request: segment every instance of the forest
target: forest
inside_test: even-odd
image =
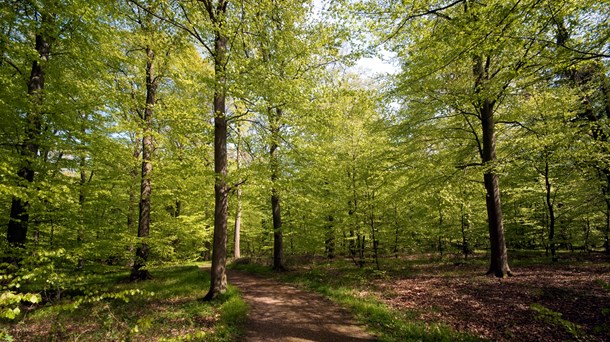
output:
[[[251,273],[318,292],[346,308],[380,340],[607,340],[610,335],[610,0],[0,0],[0,338],[7,340],[177,340],[241,340],[248,312],[247,290],[232,285],[232,275]],[[466,295],[478,303],[468,305],[443,306],[455,298]],[[519,331],[518,312],[536,325]],[[484,319],[473,314],[480,306],[489,309]],[[488,325],[467,321],[468,314]]]

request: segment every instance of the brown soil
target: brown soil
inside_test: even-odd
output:
[[[355,323],[346,311],[321,296],[284,284],[247,273],[242,271],[231,270],[227,272],[229,282],[240,290],[250,309],[245,328],[245,341],[355,341],[374,341],[375,337],[366,332],[362,326]]]
[[[495,341],[563,341],[567,340],[610,341],[610,292],[602,287],[599,282],[610,282],[610,269],[607,263],[572,265],[544,265],[513,268],[515,276],[503,279],[482,276],[480,266],[447,264],[441,265],[431,263],[415,266],[408,276],[391,276],[375,282],[378,293],[386,303],[397,309],[416,313],[415,318],[430,322],[441,322],[461,331]],[[551,310],[542,314],[534,309],[537,304]]]

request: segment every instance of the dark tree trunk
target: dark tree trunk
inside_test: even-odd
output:
[[[486,200],[491,250],[491,258],[490,267],[487,274],[493,274],[497,277],[505,277],[512,274],[508,265],[508,259],[506,246],[505,242],[500,195],[499,178],[494,169],[496,160],[496,150],[495,135],[493,113],[493,102],[485,99],[481,108],[481,115],[483,134],[483,157],[482,161],[486,169],[484,176],[484,182],[486,190]]]
[[[549,235],[548,237],[549,241],[552,260],[554,262],[558,261],[556,254],[556,247],[554,239],[555,237],[555,221],[554,204],[552,198],[552,185],[549,178],[549,166],[548,161],[549,160],[545,159],[545,164],[544,175],[545,181],[546,199],[546,203],[549,216]]]
[[[224,20],[227,5],[226,1],[220,1],[215,11],[208,9],[210,16],[216,18],[216,25],[221,26],[215,31],[214,53],[215,85],[213,105],[214,115],[214,155],[215,185],[215,203],[211,279],[210,289],[203,300],[210,300],[225,292],[227,288],[226,267],[226,256],[228,209],[228,188],[226,180],[227,174],[227,129],[226,106],[226,72],[227,50],[227,38],[222,32],[224,28],[220,20]]]
[[[143,280],[151,278],[149,271],[145,269],[148,259],[149,247],[146,241],[149,237],[152,184],[152,160],[154,149],[154,144],[152,134],[152,123],[154,112],[154,107],[156,102],[157,82],[157,78],[155,75],[154,65],[155,55],[153,50],[147,45],[146,50],[147,59],[146,66],[146,101],[143,120],[142,154],[141,177],[140,202],[139,206],[138,243],[134,262],[130,278],[133,280]]]
[[[438,248],[441,260],[443,257],[444,250],[443,243],[443,215],[442,208],[440,205],[440,201],[439,204],[439,229],[438,244]]]
[[[270,148],[270,153],[271,183],[272,183],[271,196],[273,227],[274,246],[273,253],[273,269],[277,271],[284,271],[285,269],[283,262],[283,246],[282,223],[281,218],[280,197],[277,188],[277,182],[279,170],[279,162],[277,152],[278,147],[279,149],[280,129],[280,123],[279,123],[282,113],[281,109],[277,108],[274,115],[271,109],[269,109],[271,137]]]
[[[358,243],[357,245],[358,249],[359,257],[358,262],[358,266],[362,268],[365,264],[365,249],[366,239],[366,235],[362,235],[362,239],[360,239],[360,235],[358,234],[357,233]]]
[[[484,183],[486,191],[486,203],[488,220],[491,251],[491,255],[490,266],[487,274],[493,274],[497,277],[503,277],[510,276],[511,272],[508,263],[508,256],[505,242],[499,183],[499,178],[495,170],[496,156],[496,144],[494,114],[494,108],[496,101],[488,98],[481,94],[485,89],[485,84],[489,79],[489,71],[491,60],[489,56],[485,58],[475,55],[473,69],[473,73],[476,78],[475,85],[475,93],[483,98],[475,103],[481,121],[482,133],[482,146],[480,150],[482,163],[485,168],[484,177]]]
[[[325,250],[328,259],[333,259],[335,256],[335,240],[334,223],[334,218],[331,214],[327,218],[326,234],[325,245]]]
[[[470,252],[470,248],[467,233],[470,229],[470,219],[468,214],[464,210],[464,206],[462,203],[461,208],[461,224],[462,246],[462,251],[464,255],[465,260],[467,260]]]
[[[23,144],[19,148],[23,161],[23,165],[18,172],[18,177],[29,183],[33,182],[35,173],[33,165],[34,160],[38,157],[40,147],[39,142],[40,136],[42,132],[42,115],[43,95],[45,83],[44,75],[45,65],[49,60],[51,48],[51,39],[41,33],[37,33],[35,37],[35,47],[39,58],[32,62],[31,72],[28,82],[28,93],[32,106],[31,110],[27,114],[26,119],[25,136]],[[7,240],[10,245],[18,247],[24,247],[26,242],[29,219],[29,205],[28,201],[20,197],[13,197],[12,200],[9,220],[7,230]],[[53,19],[47,15],[42,14],[42,26],[49,25]]]
[[[181,214],[182,206],[182,202],[178,199],[175,201],[175,205],[174,218],[178,218]]]
[[[604,250],[606,251],[606,255],[610,255],[610,198],[606,197],[606,226],[604,230]]]

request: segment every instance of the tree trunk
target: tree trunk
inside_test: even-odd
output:
[[[24,164],[20,169],[17,174],[19,178],[23,179],[29,183],[33,183],[35,171],[32,164],[37,157],[40,149],[39,141],[42,130],[42,115],[43,95],[45,83],[44,74],[45,68],[50,56],[51,46],[51,39],[45,36],[41,33],[37,33],[35,37],[35,47],[39,58],[32,62],[31,72],[28,82],[28,93],[32,106],[26,117],[25,137],[22,145],[18,147]],[[29,219],[29,202],[22,197],[13,196],[11,203],[11,207],[9,220],[7,230],[7,241],[10,245],[18,247],[24,247],[26,242]],[[42,18],[42,26],[50,25],[53,18],[43,13]]]
[[[149,237],[150,223],[150,217],[152,185],[151,179],[152,175],[152,159],[154,148],[154,144],[152,134],[152,128],[153,110],[156,102],[157,80],[155,74],[154,65],[155,55],[153,50],[147,45],[146,50],[147,59],[146,66],[146,103],[143,120],[142,154],[141,181],[139,212],[138,237],[139,242],[136,251],[136,255],[130,277],[132,281],[150,279],[151,277],[149,272],[145,267],[148,259],[149,247],[146,241]]]
[[[236,210],[234,232],[234,258],[238,260],[241,256],[240,236],[241,224],[241,210],[242,212],[241,203],[241,188],[238,187],[237,191],[236,202]]]
[[[499,178],[495,170],[496,156],[496,144],[494,114],[494,108],[496,101],[487,97],[487,95],[480,94],[485,90],[485,84],[489,79],[489,71],[491,59],[488,55],[485,59],[479,55],[474,57],[473,73],[476,78],[475,85],[475,94],[481,97],[475,104],[481,121],[482,129],[482,147],[480,150],[482,163],[485,168],[484,177],[484,183],[486,191],[486,203],[488,220],[491,251],[490,267],[487,274],[493,274],[497,277],[503,277],[510,276],[511,272],[508,263],[507,251],[505,242],[499,183]]]
[[[605,214],[606,218],[605,222],[604,237],[604,248],[606,255],[610,255],[610,198],[606,197],[605,201],[606,205],[606,209]]]
[[[215,23],[222,27],[216,28],[214,47],[215,84],[213,105],[214,115],[214,155],[215,185],[215,202],[214,225],[212,260],[210,289],[203,300],[210,300],[225,292],[227,288],[226,267],[226,253],[228,210],[228,188],[226,180],[227,174],[227,133],[226,102],[226,72],[227,50],[227,38],[222,32],[223,28],[220,21]],[[220,11],[219,16],[224,16],[226,11],[226,2],[219,4]]]
[[[438,244],[438,248],[440,255],[441,260],[443,257],[444,250],[443,245],[443,215],[442,208],[439,202],[439,229]]]
[[[397,206],[395,202],[394,204],[394,219],[395,231],[394,242],[394,246],[393,250],[395,258],[398,258],[398,253],[399,247],[398,249],[399,241],[399,226],[398,219]]]
[[[236,209],[234,231],[234,258],[238,260],[241,256],[240,236],[241,232],[241,217],[242,213],[241,200],[241,186],[238,186],[236,193]],[[240,128],[238,125],[237,130],[236,155],[236,163],[238,172],[240,168],[240,145],[241,133]]]
[[[335,240],[334,223],[334,218],[332,215],[328,215],[327,218],[326,234],[325,245],[325,250],[328,259],[333,259],[335,256]]]
[[[491,258],[490,267],[487,274],[493,274],[497,277],[503,277],[510,276],[511,272],[508,263],[507,251],[505,242],[500,195],[499,178],[494,169],[496,158],[496,147],[493,114],[493,102],[486,99],[483,102],[481,109],[481,117],[483,133],[483,157],[482,161],[486,169],[484,176],[484,182],[486,190],[486,200],[490,242],[491,248]]]
[[[545,159],[545,164],[544,175],[545,181],[546,199],[546,203],[549,216],[549,235],[548,237],[550,246],[552,261],[554,262],[558,261],[556,254],[556,247],[554,239],[555,235],[555,220],[554,205],[552,199],[552,185],[549,178],[549,167],[548,160]]]
[[[352,170],[352,172],[348,172],[348,176],[350,179],[350,184],[352,191],[352,199],[350,199],[348,204],[349,208],[348,214],[352,221],[350,225],[349,236],[349,244],[348,242],[350,256],[356,265],[357,248],[356,244],[359,239],[356,235],[359,229],[358,228],[357,219],[355,215],[357,211],[357,204],[358,206],[356,187],[355,170]]]
[[[271,178],[272,185],[271,194],[272,213],[273,225],[274,248],[273,251],[273,270],[280,271],[286,270],[283,264],[283,241],[281,215],[280,198],[277,188],[277,182],[279,170],[279,162],[277,152],[280,135],[279,129],[280,129],[279,121],[282,114],[281,109],[277,108],[275,114],[272,113],[271,109],[269,110],[270,120],[271,140],[270,145],[270,156]]]
[[[462,246],[462,251],[464,255],[465,260],[469,259],[468,258],[468,254],[470,253],[470,248],[467,236],[467,233],[470,229],[470,219],[468,213],[466,213],[464,209],[464,205],[462,203],[461,208],[461,224]]]

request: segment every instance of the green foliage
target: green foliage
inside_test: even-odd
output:
[[[538,318],[547,322],[554,325],[559,326],[563,328],[574,337],[577,341],[586,341],[587,339],[580,326],[576,324],[562,318],[562,314],[559,312],[557,312],[538,304],[531,305],[531,309],[537,312]]]
[[[1,323],[0,327],[9,335],[18,340],[25,336],[66,340],[75,339],[86,331],[90,340],[125,339],[144,339],[161,338],[167,340],[234,340],[246,315],[247,308],[234,288],[230,288],[222,297],[211,303],[199,301],[203,294],[202,285],[209,281],[209,276],[196,265],[187,266],[167,266],[150,269],[156,278],[147,282],[127,283],[128,270],[114,266],[106,269],[104,276],[94,275],[85,279],[80,294],[74,291],[61,299],[46,300],[45,305],[31,305],[27,307],[28,314],[17,316],[13,324]],[[53,322],[48,327],[43,322]],[[97,269],[98,274],[102,274],[102,269]]]

